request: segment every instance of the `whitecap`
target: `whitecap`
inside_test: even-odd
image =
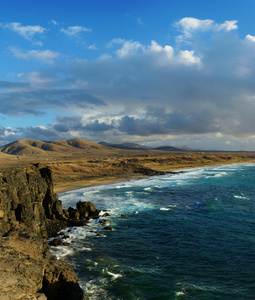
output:
[[[176,295],[177,297],[185,295],[186,294],[182,291],[178,291],[180,292],[176,292]]]
[[[113,278],[111,278],[112,281],[117,279],[118,278],[122,277],[122,275],[120,274],[111,272],[106,268],[107,269],[102,269],[102,274],[105,275],[109,275]]]
[[[161,207],[160,210],[162,211],[166,211],[173,210],[171,208]]]
[[[234,198],[241,199],[249,199],[247,197],[238,195],[234,195]]]

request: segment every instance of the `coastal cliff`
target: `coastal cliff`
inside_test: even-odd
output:
[[[53,184],[51,170],[36,164],[25,167],[16,168],[0,173],[0,271],[1,275],[0,280],[0,300],[13,300],[17,299],[28,300],[36,299],[41,300],[50,300],[67,299],[78,300],[83,299],[83,293],[77,281],[77,277],[71,266],[62,261],[59,261],[51,257],[47,241],[51,233],[65,226],[67,221],[63,215],[62,204],[58,197],[53,191]]]

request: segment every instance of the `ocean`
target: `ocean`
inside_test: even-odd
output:
[[[255,299],[255,164],[243,164],[189,169],[182,173],[164,175],[132,180],[103,186],[98,186],[71,191],[60,195],[64,207],[74,206],[79,201],[92,201],[98,209],[106,210],[111,215],[105,218],[115,230],[106,232],[97,220],[92,220],[89,227],[74,227],[66,233],[71,246],[60,246],[50,248],[53,255],[66,261],[73,266],[78,276],[79,282],[89,300],[96,299],[174,299],[178,300],[187,299],[225,299]],[[99,236],[90,230],[99,231],[105,235]]]

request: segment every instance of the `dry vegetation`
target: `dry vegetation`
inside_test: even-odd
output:
[[[54,178],[56,191],[62,191],[66,189],[81,186],[85,186],[93,184],[104,183],[111,181],[135,177],[152,175],[164,171],[171,171],[196,167],[251,162],[255,162],[255,153],[241,152],[243,153],[225,152],[221,153],[217,152],[202,152],[198,153],[192,152],[172,152],[145,150],[127,150],[112,148],[78,139],[67,141],[42,142],[34,140],[21,140],[1,148],[0,157],[1,169],[11,168],[17,165],[26,165],[29,163],[42,163],[51,167]]]

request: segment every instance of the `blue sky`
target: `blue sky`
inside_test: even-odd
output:
[[[41,1],[0,0],[0,146],[21,138],[32,138],[40,140],[69,139],[79,137],[95,142],[103,140],[109,142],[135,142],[149,146],[166,145],[181,146],[186,145],[193,148],[232,150],[255,150],[255,23],[254,19],[255,1],[249,0],[224,0],[204,1],[200,0],[160,1],[141,0]]]

